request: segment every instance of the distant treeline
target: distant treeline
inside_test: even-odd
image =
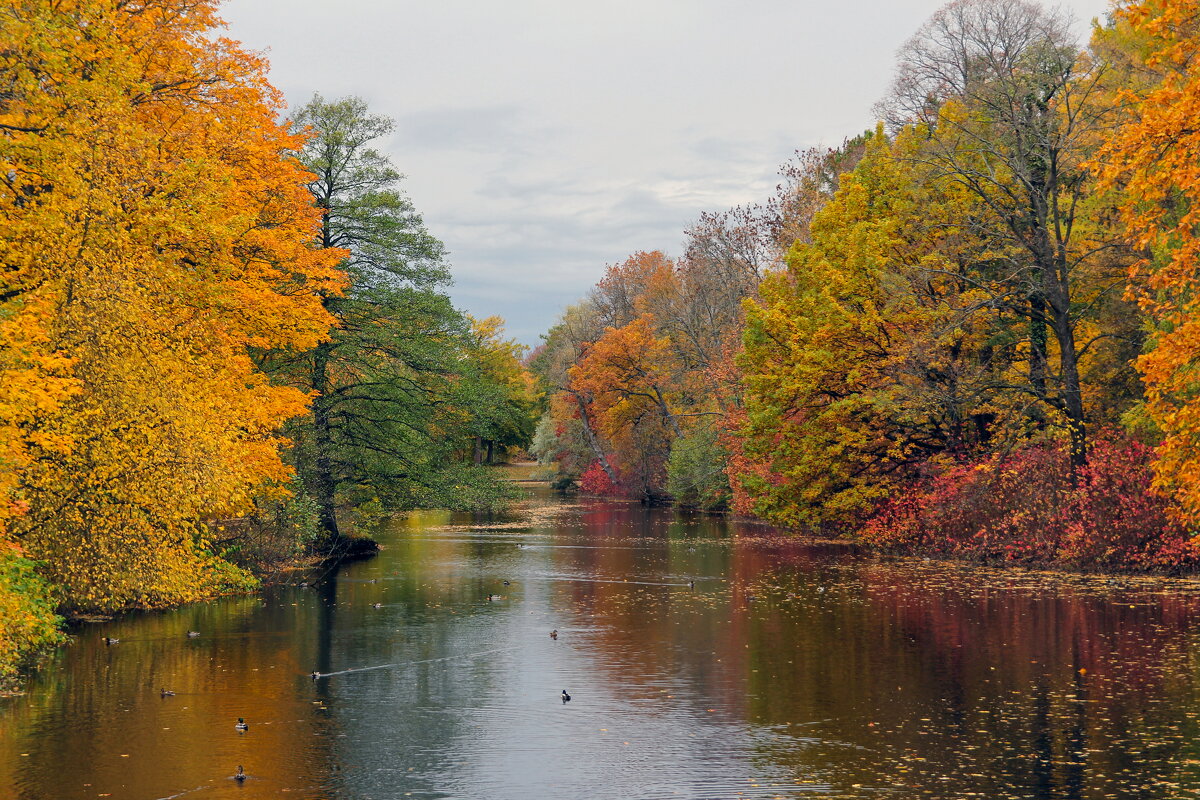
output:
[[[534,450],[584,491],[732,511],[811,531],[845,534],[901,551],[1023,563],[1170,570],[1194,566],[1200,552],[1190,539],[1200,519],[1200,241],[1196,228],[1200,215],[1200,77],[1193,65],[1200,43],[1200,1],[1148,0],[1118,4],[1082,47],[1061,13],[1024,0],[955,0],[933,15],[900,50],[893,88],[878,107],[880,124],[833,150],[806,150],[785,166],[778,191],[761,204],[705,215],[688,230],[681,257],[642,251],[611,267],[587,297],[563,313],[531,361],[547,394]]]

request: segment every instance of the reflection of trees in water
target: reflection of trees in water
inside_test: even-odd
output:
[[[219,785],[242,763],[261,785],[314,784],[325,771],[326,756],[310,725],[312,706],[296,660],[292,632],[311,630],[307,622],[318,614],[319,605],[298,590],[286,590],[265,602],[257,597],[234,598],[162,614],[140,614],[99,627],[78,628],[80,639],[35,678],[20,706],[4,710],[11,727],[0,732],[0,759],[15,764],[15,784],[23,787],[18,796],[34,800],[97,796],[106,791],[114,797],[163,797],[204,785]],[[241,736],[233,727],[239,715],[250,721],[250,732]],[[122,640],[107,648],[98,639],[104,633]],[[173,697],[160,697],[163,686],[178,693]],[[11,786],[0,777],[0,795]],[[201,631],[201,637],[187,638],[187,630]]]
[[[263,792],[289,787],[343,798],[476,789],[489,767],[520,771],[503,760],[522,750],[504,737],[544,732],[543,688],[552,705],[561,686],[540,686],[555,669],[585,669],[588,682],[570,713],[606,702],[661,738],[661,747],[700,775],[736,769],[833,784],[840,793],[890,786],[896,797],[1169,797],[1173,790],[1156,779],[1197,786],[1196,675],[1200,652],[1194,645],[1200,597],[1161,593],[1153,582],[1073,578],[866,558],[852,551],[774,539],[760,526],[625,505],[579,501],[578,510],[524,532],[463,531],[446,519],[397,521],[418,533],[396,536],[379,556],[311,589],[291,588],[92,627],[0,715],[0,795],[12,785],[23,800],[95,795],[161,797],[224,779],[242,762]],[[534,631],[550,656],[526,649],[496,656],[414,664],[529,641],[533,608],[550,613],[555,624]],[[306,674],[384,664],[398,666],[311,681]],[[232,730],[238,715],[252,723],[245,737]],[[104,633],[123,640],[109,649],[98,643]],[[587,751],[590,743],[539,743]],[[502,603],[483,600],[492,591],[508,595]],[[620,750],[600,755],[622,764]],[[160,699],[160,685],[180,693]]]
[[[766,724],[825,719],[817,735],[866,749],[813,746],[791,750],[808,769],[831,764],[847,783],[869,783],[882,775],[929,796],[956,797],[975,790],[988,797],[1169,796],[1169,790],[1148,789],[1154,777],[1171,775],[1170,756],[1178,756],[1195,733],[1195,716],[1184,697],[1190,690],[1188,634],[1196,628],[1198,602],[1184,598],[1139,598],[1134,608],[1056,579],[1007,578],[944,567],[864,564],[818,596],[804,574],[773,582],[772,603],[755,609],[749,636],[756,671],[749,676],[753,718]]]
[[[337,719],[339,737],[331,740],[332,763],[340,765],[332,787],[341,797],[392,796],[398,791],[438,796],[456,770],[462,749],[456,743],[478,733],[468,728],[471,708],[497,693],[502,674],[485,669],[480,660],[463,656],[496,648],[493,627],[472,622],[473,616],[449,612],[476,604],[476,615],[503,609],[478,605],[486,595],[499,589],[478,575],[478,561],[515,551],[515,542],[484,540],[449,534],[396,539],[368,564],[370,575],[400,578],[376,583],[363,583],[358,570],[338,585],[338,606],[349,618],[339,625],[328,625],[331,669],[342,670],[390,664],[394,666],[322,679],[331,716]],[[448,564],[474,565],[451,570],[453,579],[444,574]],[[386,604],[382,610],[371,609],[372,601]],[[473,518],[469,515],[454,515],[454,521]]]

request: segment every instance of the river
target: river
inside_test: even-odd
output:
[[[535,492],[511,519],[420,512],[383,525],[379,556],[310,577],[314,586],[280,585],[261,594],[86,626],[35,675],[23,696],[0,700],[0,798],[31,800],[201,798],[477,798],[481,800],[632,798],[1160,798],[1192,796],[1200,789],[1200,586],[1192,581],[1068,576],[876,557],[839,545],[787,541],[768,528],[706,516],[589,500],[560,500]],[[231,779],[240,764],[249,778]]]

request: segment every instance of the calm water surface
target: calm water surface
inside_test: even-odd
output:
[[[276,587],[263,594],[87,627],[32,681],[25,696],[0,701],[0,798],[28,800],[207,798],[521,798],[1175,798],[1200,794],[1200,590],[1194,582],[1048,576],[872,558],[845,548],[784,543],[764,528],[634,506],[538,497],[510,522],[428,513],[392,522],[381,532],[382,554],[324,577],[314,588]],[[240,763],[251,777],[242,785],[229,778]],[[105,648],[101,635],[121,638]]]

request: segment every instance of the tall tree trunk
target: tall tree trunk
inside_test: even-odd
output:
[[[1063,407],[1068,419],[1070,442],[1070,452],[1073,483],[1076,477],[1077,470],[1085,465],[1087,460],[1087,441],[1081,383],[1078,362],[1078,357],[1066,288],[1062,289],[1050,304],[1053,316],[1052,325],[1059,351]]]
[[[313,479],[319,517],[319,525],[328,540],[335,541],[341,537],[336,516],[336,497],[337,481],[333,471],[332,446],[332,437],[326,397],[328,389],[328,362],[332,347],[328,342],[317,346],[313,352],[312,389],[318,394],[313,403],[314,435],[314,464]]]
[[[1029,298],[1029,336],[1030,342],[1029,369],[1030,383],[1036,395],[1043,400],[1047,397],[1047,355],[1046,302],[1044,294],[1040,291],[1032,292]]]

